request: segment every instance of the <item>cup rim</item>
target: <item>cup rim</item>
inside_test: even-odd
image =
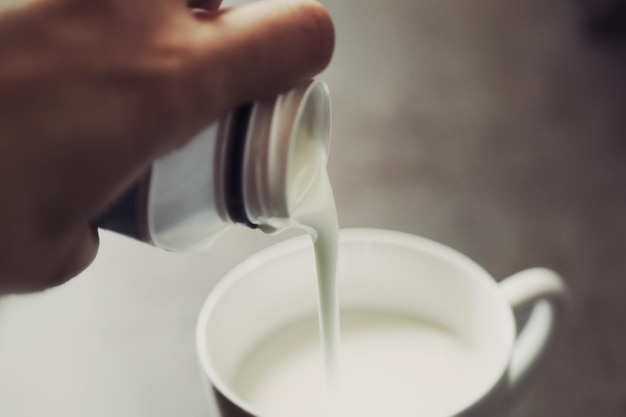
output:
[[[516,325],[511,306],[506,302],[494,278],[479,264],[459,251],[436,241],[406,232],[376,228],[340,228],[339,242],[363,241],[397,244],[439,257],[462,267],[468,274],[474,276],[474,281],[486,291],[506,316],[503,320],[509,323],[506,352],[497,368],[499,372],[495,373],[486,383],[481,395],[466,404],[462,404],[450,416],[456,416],[484,400],[503,379],[510,362],[514,344]],[[221,298],[237,282],[259,266],[278,257],[312,246],[311,238],[307,235],[302,235],[276,243],[253,254],[226,273],[209,294],[201,308],[196,327],[196,353],[204,375],[217,390],[230,401],[248,413],[257,417],[272,417],[264,415],[238,396],[222,379],[209,358],[209,342],[206,336],[206,326],[213,310]]]

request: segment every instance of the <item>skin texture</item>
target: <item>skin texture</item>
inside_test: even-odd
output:
[[[237,104],[277,94],[322,71],[330,61],[334,44],[334,31],[329,15],[320,4],[312,0],[263,0],[236,8],[220,9],[219,0],[195,0],[187,5],[183,0],[43,0],[0,13],[0,214],[0,293],[37,291],[63,283],[87,267],[97,253],[98,235],[91,222],[157,158],[181,146],[203,127]]]

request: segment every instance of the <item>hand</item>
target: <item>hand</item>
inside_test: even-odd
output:
[[[152,161],[179,146],[227,110],[243,102],[274,95],[318,73],[328,64],[333,50],[334,34],[331,20],[320,4],[312,0],[264,0],[240,7],[218,10],[219,0],[195,0],[192,12],[183,0],[44,0],[0,13],[0,233],[0,293],[34,291],[57,285],[76,275],[94,259],[98,244],[97,232],[90,223],[147,168]]]

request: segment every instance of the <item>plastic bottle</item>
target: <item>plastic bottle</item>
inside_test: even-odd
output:
[[[289,165],[301,163],[293,154],[296,143],[303,135],[321,141],[327,156],[330,137],[330,97],[325,83],[313,80],[276,97],[236,108],[201,132],[184,147],[155,162],[149,171],[97,221],[99,227],[119,232],[170,251],[198,251],[207,249],[224,231],[237,224],[259,229],[267,233],[273,233],[289,228],[290,209],[287,193],[290,180],[289,173],[298,169]]]

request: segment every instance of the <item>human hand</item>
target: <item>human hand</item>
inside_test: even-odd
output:
[[[334,43],[333,27],[327,12],[314,0],[264,0],[243,6],[218,11],[220,0],[195,0],[193,13],[183,0],[44,0],[0,13],[0,248],[0,293],[36,291],[60,284],[80,272],[94,259],[98,244],[97,230],[92,226],[93,220],[157,158],[182,145],[198,131],[238,104],[278,93],[318,73],[329,63]]]

